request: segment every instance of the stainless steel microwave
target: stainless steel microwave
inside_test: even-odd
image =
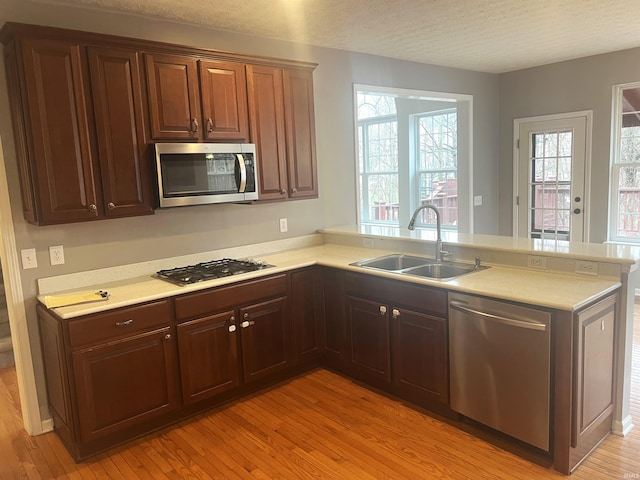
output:
[[[256,153],[255,144],[184,143],[156,143],[155,151],[160,208],[203,204],[250,201],[258,199]]]

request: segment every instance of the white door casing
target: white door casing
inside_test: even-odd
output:
[[[589,200],[592,111],[584,111],[555,115],[518,119],[514,120],[514,191],[513,232],[514,236],[560,240],[588,241],[589,231]]]

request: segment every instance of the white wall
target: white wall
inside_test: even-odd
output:
[[[33,4],[27,0],[0,0],[0,24],[8,21],[37,24],[120,35],[236,52],[309,61],[319,63],[314,75],[317,149],[320,199],[252,205],[212,205],[162,210],[151,216],[42,227],[26,224],[22,216],[4,65],[0,64],[0,135],[3,140],[16,238],[17,248],[36,248],[39,268],[22,272],[22,281],[41,406],[46,406],[35,309],[36,278],[205,251],[311,233],[322,227],[354,223],[356,218],[353,100],[353,83],[468,94],[474,95],[474,189],[484,197],[484,205],[475,209],[475,229],[477,233],[497,233],[497,133],[498,77],[494,75],[406,62],[336,50],[316,48],[218,31],[182,24],[175,24],[136,17],[102,13],[70,7]],[[64,244],[66,265],[50,267],[47,246]],[[289,234],[279,234],[278,220],[281,216],[289,219]]]

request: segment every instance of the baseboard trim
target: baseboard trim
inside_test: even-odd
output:
[[[612,427],[612,432],[619,436],[625,436],[629,434],[634,427],[631,415],[627,415],[622,421],[614,421]]]
[[[51,432],[54,430],[54,422],[53,418],[49,418],[42,421],[41,424],[42,434],[46,433]]]

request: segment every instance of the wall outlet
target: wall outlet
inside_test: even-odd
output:
[[[37,268],[37,264],[36,251],[34,247],[29,249],[22,249],[21,252],[22,261],[23,269],[30,269]]]
[[[576,261],[575,272],[584,274],[597,275],[598,273],[598,266],[597,262],[585,261]]]
[[[474,206],[481,206],[483,203],[483,199],[482,195],[477,195],[473,197]]]
[[[281,233],[284,233],[288,231],[288,223],[287,218],[281,218],[279,221],[279,229]]]
[[[59,245],[57,246],[50,246],[49,249],[50,263],[53,267],[53,265],[60,265],[65,263],[63,245]]]
[[[546,257],[542,256],[532,255],[528,255],[527,258],[527,266],[530,267],[534,268],[545,269],[547,268],[546,261]]]

